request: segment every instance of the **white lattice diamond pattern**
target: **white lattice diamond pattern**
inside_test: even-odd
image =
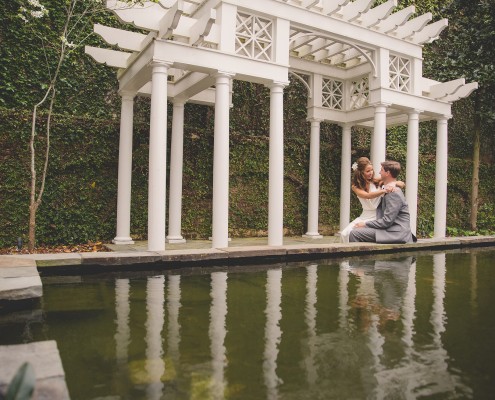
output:
[[[332,79],[323,78],[322,85],[322,106],[328,108],[333,109],[342,110],[343,106],[343,92],[344,82]]]
[[[236,26],[235,53],[240,55],[255,59],[270,61],[272,60],[272,50],[273,46],[272,37],[273,24],[271,20],[262,18],[252,15],[241,13],[237,13]]]
[[[368,77],[364,77],[359,80],[353,81],[351,82],[350,95],[350,109],[356,109],[361,108],[368,105],[369,91],[369,84]]]
[[[390,88],[404,92],[410,92],[411,74],[411,63],[409,59],[408,59],[393,55],[391,55],[389,61],[389,66]]]

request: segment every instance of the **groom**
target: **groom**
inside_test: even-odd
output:
[[[397,189],[384,195],[376,211],[376,221],[358,222],[350,233],[349,240],[351,242],[401,243],[409,243],[413,242],[413,237],[410,227],[410,216],[406,200],[401,190]],[[399,163],[394,161],[386,161],[381,163],[380,175],[384,186],[395,182],[401,168]]]

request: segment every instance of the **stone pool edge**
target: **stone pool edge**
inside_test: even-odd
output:
[[[162,252],[136,251],[128,252],[112,251],[106,252],[84,253],[13,255],[0,256],[0,266],[10,264],[14,266],[28,263],[36,266],[41,273],[54,273],[58,270],[73,271],[78,273],[113,270],[136,268],[142,269],[151,268],[160,264],[160,268],[171,269],[194,265],[208,266],[235,265],[251,263],[255,264],[273,262],[306,260],[320,258],[364,255],[382,253],[391,253],[422,250],[447,249],[472,247],[495,246],[495,236],[476,236],[436,239],[420,239],[417,243],[399,244],[352,243],[348,244],[334,243],[304,243],[279,246],[243,246],[215,249],[198,249],[166,250]]]

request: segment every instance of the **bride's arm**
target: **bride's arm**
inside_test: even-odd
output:
[[[387,193],[387,190],[381,188],[373,192],[367,192],[364,190],[360,189],[353,185],[352,184],[352,189],[353,191],[358,197],[366,199],[371,199],[379,197],[384,194]]]

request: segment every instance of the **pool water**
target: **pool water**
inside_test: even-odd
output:
[[[330,259],[307,262],[221,268],[207,268],[73,276],[43,276],[43,299],[40,309],[0,316],[0,345],[46,340],[57,340],[71,399],[424,399],[489,399],[495,397],[495,249],[475,249],[468,252],[461,251],[374,256],[369,258]]]

